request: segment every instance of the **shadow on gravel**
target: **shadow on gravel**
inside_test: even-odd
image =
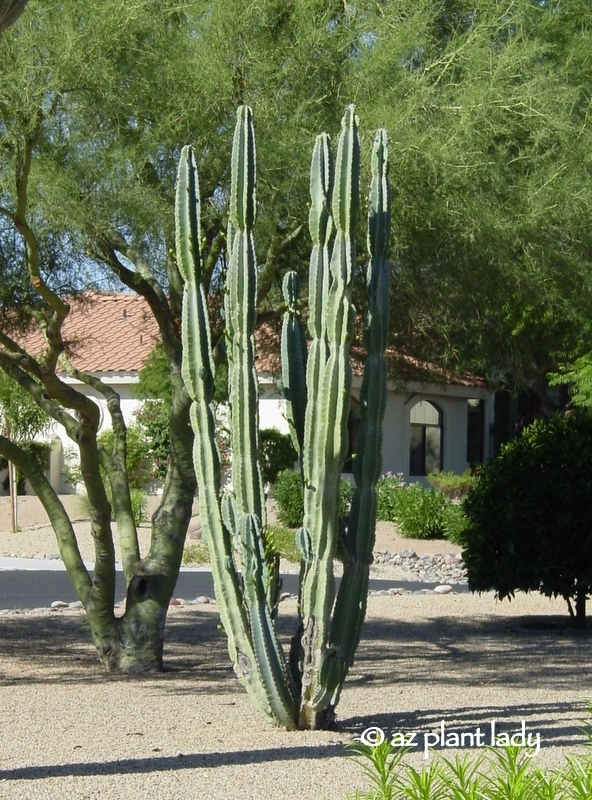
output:
[[[84,615],[57,612],[41,615],[25,615],[5,616],[0,619],[0,686],[31,684],[76,684],[124,681],[156,681],[166,684],[168,677],[187,681],[195,688],[197,682],[200,690],[225,692],[230,687],[237,689],[224,635],[217,627],[218,617],[216,613],[204,613],[197,610],[182,614],[171,614],[167,623],[165,645],[165,672],[143,676],[125,676],[104,671],[99,662]],[[26,663],[26,670],[18,669]]]
[[[355,668],[351,678],[360,684],[382,682],[390,685],[409,682],[409,675],[415,682],[462,688],[492,685],[523,687],[551,686],[555,689],[578,690],[592,685],[592,631],[585,631],[582,636],[575,631],[545,631],[525,632],[517,629],[528,618],[480,617],[471,619],[448,616],[416,621],[412,620],[374,619],[367,623],[357,655]],[[567,622],[563,617],[540,617],[551,622]]]
[[[340,722],[339,729],[357,737],[370,727],[377,727],[390,736],[397,732],[405,733],[416,732],[416,744],[423,749],[423,733],[433,731],[438,733],[443,720],[446,732],[473,733],[479,728],[483,733],[484,740],[488,745],[491,740],[491,723],[494,722],[496,735],[505,732],[510,734],[520,729],[521,720],[525,721],[527,734],[540,733],[541,747],[570,747],[587,742],[582,729],[585,722],[584,708],[574,711],[574,704],[568,702],[491,705],[479,707],[463,707],[383,713],[349,718]]]
[[[458,687],[500,686],[533,687],[552,685],[554,689],[578,690],[592,684],[592,635],[540,631],[527,633],[515,630],[520,618],[484,617],[473,619],[442,617],[417,621],[373,619],[366,623],[354,666],[347,683],[356,686],[408,683]],[[103,680],[122,680],[121,675],[104,673],[98,662],[84,615],[58,612],[41,616],[20,615],[3,617],[0,623],[0,685],[19,683],[72,683]],[[153,680],[173,675],[176,680],[206,684],[215,692],[221,678],[226,678],[223,692],[236,685],[224,634],[218,627],[219,617],[214,607],[207,610],[190,609],[170,614],[167,622],[165,646],[165,673],[161,676],[149,676],[143,680]],[[286,648],[296,628],[296,615],[284,614],[279,617],[278,632]],[[19,671],[19,663],[26,664],[27,670]]]
[[[473,687],[514,687],[524,689],[545,686],[579,693],[583,687],[592,686],[592,637],[541,631],[534,633],[516,632],[520,618],[486,617],[471,619],[444,617],[411,621],[373,618],[365,626],[355,664],[345,686],[353,687],[414,684],[458,688],[459,694]],[[0,685],[70,683],[122,680],[121,675],[105,673],[100,667],[83,614],[57,613],[40,616],[19,615],[2,617],[0,621]],[[169,615],[166,631],[165,660],[166,672],[159,676],[129,677],[123,680],[156,680],[166,692],[168,674],[176,679],[169,690],[193,692],[197,683],[200,690],[219,692],[237,689],[224,634],[218,627],[219,619],[215,609],[187,609]],[[297,626],[294,613],[279,616],[278,627],[280,637],[286,648]],[[26,671],[19,670],[18,664],[26,664]]]
[[[170,757],[157,757],[146,759],[125,759],[109,762],[82,762],[60,765],[23,767],[9,770],[0,770],[0,780],[30,780],[60,777],[88,777],[110,775],[122,775],[235,766],[248,764],[302,760],[308,761],[312,760],[343,757],[345,751],[342,744],[319,747],[272,748],[263,750],[234,751],[221,753],[217,752],[198,754],[182,754]]]

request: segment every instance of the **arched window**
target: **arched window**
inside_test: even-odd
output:
[[[411,476],[423,476],[442,470],[442,413],[433,403],[424,400],[417,403],[412,407],[410,414],[410,467],[409,471]]]

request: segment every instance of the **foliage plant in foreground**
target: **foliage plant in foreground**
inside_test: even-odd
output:
[[[567,756],[563,767],[558,769],[542,769],[519,747],[487,748],[474,758],[468,755],[458,756],[453,760],[435,755],[432,763],[419,770],[403,761],[408,750],[404,748],[393,748],[388,739],[375,747],[357,741],[347,744],[350,753],[369,779],[370,790],[345,796],[350,800],[589,800],[592,796],[592,759],[590,754]]]
[[[350,347],[355,312],[351,296],[356,261],[354,236],[359,204],[359,128],[352,106],[344,114],[335,166],[327,134],[317,136],[312,159],[309,227],[313,241],[309,280],[309,329],[312,339],[308,354],[299,313],[299,280],[293,271],[284,277],[284,295],[287,305],[282,339],[283,383],[293,440],[300,453],[304,486],[304,520],[296,538],[301,556],[300,623],[287,658],[276,636],[274,621],[278,599],[278,559],[273,557],[268,542],[258,440],[258,403],[253,332],[256,314],[257,274],[253,237],[255,214],[255,144],[251,110],[244,106],[238,110],[232,156],[230,208],[228,238],[229,257],[225,317],[229,372],[231,460],[231,491],[220,492],[220,464],[212,405],[214,385],[210,329],[202,277],[199,185],[195,153],[184,147],[178,171],[176,218],[178,264],[185,282],[183,313],[183,377],[192,401],[191,418],[196,437],[194,461],[199,488],[201,517],[210,550],[215,589],[235,671],[259,712],[269,721],[289,729],[327,727],[333,722],[335,707],[358,644],[365,611],[369,572],[375,535],[375,485],[380,473],[383,413],[386,400],[386,366],[384,356],[388,335],[389,268],[386,256],[390,229],[390,200],[386,174],[387,140],[384,130],[377,133],[373,149],[368,234],[370,260],[366,275],[369,302],[363,341],[368,352],[360,396],[362,418],[354,467],[355,489],[346,532],[339,520],[339,482],[347,451],[347,425],[351,387]],[[345,562],[342,580],[336,596],[333,562],[336,555]]]
[[[495,590],[499,598],[512,597],[516,591],[539,591],[547,596],[563,596],[578,627],[585,627],[586,600],[592,589],[592,415],[584,410],[535,422],[520,437],[506,445],[500,456],[484,466],[476,484],[465,500],[464,507],[468,522],[460,537],[470,588],[474,591]]]

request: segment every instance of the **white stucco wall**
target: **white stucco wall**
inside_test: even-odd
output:
[[[275,428],[285,434],[289,433],[289,426],[286,417],[286,403],[275,382],[270,382],[271,379],[264,376],[259,380],[259,389],[260,393],[259,402],[259,425],[260,429],[266,429]]]
[[[409,475],[410,443],[411,424],[410,419],[411,410],[416,403],[422,400],[427,400],[437,406],[442,413],[442,469],[460,474],[469,467],[466,457],[467,445],[467,420],[469,399],[481,399],[485,401],[484,438],[484,461],[489,455],[488,448],[489,438],[488,433],[493,422],[493,392],[486,390],[469,387],[412,386],[408,385],[404,391],[391,386],[389,390],[383,429],[383,473],[402,473],[404,480],[428,482],[424,479]]]
[[[426,385],[408,385],[403,389],[392,384],[389,388],[383,431],[383,458],[382,473],[401,473],[406,481],[427,481],[409,475],[410,429],[410,412],[415,403],[425,399],[433,403],[442,411],[443,441],[443,470],[461,473],[469,466],[466,460],[467,438],[467,400],[472,398],[485,400],[484,447],[484,458],[487,458],[488,432],[493,422],[493,392],[486,390],[467,387]],[[273,377],[264,375],[259,378],[260,389],[259,416],[260,428],[276,428],[284,434],[289,430],[285,414],[285,402]],[[137,375],[121,373],[108,373],[98,376],[119,393],[124,417],[127,424],[134,423],[134,412],[141,403],[134,396],[134,389],[137,382]],[[54,439],[54,447],[51,460],[50,479],[54,488],[61,492],[74,491],[64,478],[64,451],[74,447],[62,426],[56,425],[48,439]],[[75,381],[68,381],[76,385],[76,389],[95,398],[102,410],[101,431],[111,426],[105,398],[99,396],[92,388]],[[352,394],[358,398],[361,382],[360,378],[354,378]]]
[[[52,485],[59,493],[70,493],[75,491],[74,487],[67,482],[64,472],[66,450],[76,451],[76,446],[69,438],[64,427],[56,423],[45,438],[52,442],[52,451],[50,459],[50,471],[49,478]],[[137,400],[134,395],[134,388],[138,381],[137,375],[124,373],[103,373],[96,375],[120,395],[121,408],[126,424],[132,424],[134,420],[134,411],[140,406],[142,401]],[[63,378],[64,382],[73,386],[82,394],[92,397],[99,406],[101,411],[101,422],[100,431],[110,428],[111,424],[110,416],[107,409],[107,401],[97,391],[85,384],[69,378]]]

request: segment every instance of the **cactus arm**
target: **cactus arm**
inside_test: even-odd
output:
[[[388,139],[385,131],[381,130],[376,134],[372,156],[372,179],[369,202],[368,228],[368,244],[370,259],[366,277],[369,300],[363,339],[368,354],[365,364],[360,399],[362,416],[354,467],[355,489],[350,513],[347,544],[348,558],[344,565],[344,572],[336,602],[329,642],[335,653],[332,674],[327,670],[328,679],[326,689],[332,707],[336,704],[348,669],[351,664],[359,641],[366,608],[369,571],[375,539],[376,503],[375,485],[380,475],[382,460],[382,423],[386,404],[387,376],[384,352],[388,342],[389,312],[389,274],[388,254],[391,208],[388,180]]]
[[[215,422],[211,407],[214,387],[209,324],[204,292],[200,283],[199,218],[199,188],[194,154],[191,148],[184,148],[179,166],[176,202],[177,259],[181,273],[185,280],[182,329],[183,343],[183,378],[192,400],[191,421],[195,433],[194,462],[200,493],[200,513],[210,552],[214,584],[222,622],[228,637],[229,652],[238,678],[247,689],[255,706],[269,722],[295,728],[295,710],[286,705],[276,686],[266,684],[267,674],[262,674],[260,632],[256,628],[257,646],[253,645],[251,619],[260,624],[245,598],[232,556],[231,534],[223,524],[220,500],[220,462],[215,440]],[[234,509],[229,505],[226,514],[231,522]]]
[[[232,481],[236,504],[238,526],[246,514],[254,514],[264,529],[265,523],[263,489],[258,454],[258,403],[257,378],[254,366],[254,331],[256,316],[256,272],[255,253],[252,233],[255,217],[255,145],[252,112],[250,108],[243,106],[238,109],[232,156],[230,218],[232,237],[227,281],[228,295],[226,319],[230,366],[229,375],[230,426],[233,457]]]
[[[303,454],[305,417],[307,398],[306,381],[307,348],[304,330],[297,307],[299,296],[299,279],[296,272],[288,272],[285,277],[283,283],[283,292],[288,308],[284,315],[282,333],[282,377],[283,391],[286,402],[286,414],[293,443],[298,453]]]
[[[263,686],[268,690],[272,707],[278,724],[288,728],[294,727],[296,690],[288,673],[283,651],[277,641],[272,617],[267,601],[263,567],[265,559],[257,518],[253,515],[246,515],[242,520],[241,538],[243,550],[243,566],[245,573],[245,599],[249,614],[251,629],[251,638],[257,666]]]
[[[252,110],[245,106],[238,109],[232,156],[230,213],[231,233],[231,248],[227,282],[226,324],[229,349],[229,388],[231,441],[233,454],[232,471],[234,525],[241,537],[244,598],[250,625],[250,638],[256,662],[258,679],[277,722],[285,727],[295,727],[295,701],[287,673],[284,655],[277,641],[271,609],[276,598],[279,576],[278,562],[270,563],[265,556],[265,509],[259,457],[258,435],[259,431],[257,378],[255,369],[254,332],[256,317],[257,278],[253,233],[255,214],[255,171],[256,154]]]
[[[339,529],[339,481],[347,449],[347,425],[351,388],[351,371],[349,349],[353,332],[354,309],[350,300],[355,252],[354,229],[358,206],[359,142],[354,108],[350,106],[344,115],[337,153],[332,206],[336,230],[328,278],[321,271],[327,262],[318,258],[313,266],[319,268],[311,281],[311,331],[313,338],[307,374],[309,401],[306,418],[305,446],[311,447],[303,458],[305,512],[303,525],[310,532],[313,557],[303,579],[301,610],[304,624],[302,693],[300,723],[307,728],[326,723],[324,703],[318,701],[322,669],[328,655],[326,651],[329,622],[335,594],[333,564]],[[314,243],[313,258],[326,250],[322,224],[327,204],[324,162],[314,150],[312,167],[310,228]],[[323,320],[319,323],[315,315],[322,310]]]

